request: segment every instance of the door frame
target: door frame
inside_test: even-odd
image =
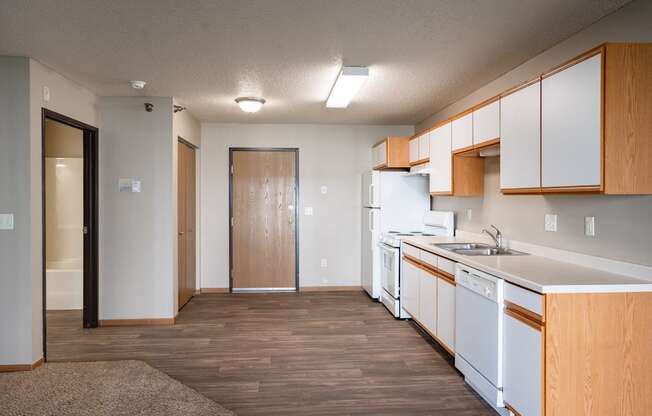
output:
[[[42,302],[43,324],[43,352],[44,360],[47,360],[47,315],[46,292],[47,288],[46,267],[46,179],[45,165],[46,120],[52,120],[83,131],[83,200],[83,223],[86,228],[83,245],[83,328],[97,328],[99,311],[98,241],[99,230],[98,225],[98,163],[99,129],[95,127],[42,107],[41,124],[41,156],[42,216]]]
[[[294,215],[295,217],[295,290],[297,293],[300,289],[299,282],[299,233],[300,227],[299,204],[299,186],[300,182],[299,175],[299,148],[288,148],[272,147],[268,148],[262,147],[229,147],[229,162],[227,167],[229,179],[229,190],[228,194],[229,202],[229,208],[227,221],[229,229],[229,293],[233,293],[233,227],[230,220],[233,216],[233,155],[234,152],[294,152],[295,174],[295,186],[294,197],[296,206]]]

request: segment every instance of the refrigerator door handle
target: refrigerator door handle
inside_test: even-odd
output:
[[[369,206],[374,206],[374,185],[372,184],[370,184],[368,188]]]
[[[373,218],[374,218],[373,215],[374,211],[373,210],[369,210],[369,231],[373,233],[375,228],[373,222],[374,221]]]

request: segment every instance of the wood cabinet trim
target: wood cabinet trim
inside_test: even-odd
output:
[[[430,192],[430,195],[433,196],[451,196],[454,194],[451,192]]]
[[[508,403],[506,402],[504,402],[506,408],[515,416],[522,416],[515,408]],[[542,415],[543,416],[543,412]]]
[[[372,147],[373,148],[375,148],[379,146],[388,141],[388,139],[387,137],[375,143]]]
[[[536,78],[526,81],[511,88],[507,90],[500,94],[501,99],[506,97],[523,89],[524,89],[541,81],[541,76],[537,76]]]
[[[596,185],[594,186],[579,186],[557,187],[541,187],[541,193],[601,193],[601,187]]]
[[[552,68],[542,74],[541,77],[542,80],[558,73],[568,68],[578,64],[584,61],[604,52],[605,44],[602,44],[592,49],[579,55]]]
[[[462,148],[457,149],[452,151],[452,155],[458,155],[474,150],[474,145],[470,145]]]
[[[429,162],[430,160],[430,158],[423,158],[425,159],[416,160],[418,161],[409,162],[410,166],[412,167],[424,164]]]
[[[534,312],[528,309],[516,304],[506,300],[504,301],[505,307],[505,311],[520,315],[524,319],[531,321],[531,323],[539,327],[543,327],[545,324],[545,317]]]
[[[472,111],[476,111],[493,103],[500,100],[501,95],[499,94],[497,95],[492,97],[488,99],[483,101],[476,105],[472,107],[471,106]]]
[[[497,137],[497,138],[486,140],[477,144],[473,144],[473,150],[480,150],[500,144],[500,137]]]
[[[538,188],[501,188],[501,193],[506,194],[514,195],[525,194],[540,194],[542,193],[542,189],[537,187]]]
[[[403,254],[403,259],[414,266],[427,272],[434,277],[436,277],[446,281],[454,286],[456,285],[455,278],[454,276],[431,265],[413,257],[407,254]]]

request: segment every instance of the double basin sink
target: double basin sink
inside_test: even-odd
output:
[[[497,248],[493,246],[481,243],[431,243],[432,245],[458,254],[470,256],[489,256],[512,255],[527,255],[527,253],[517,251],[505,248]]]

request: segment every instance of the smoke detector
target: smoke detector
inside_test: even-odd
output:
[[[139,80],[133,80],[129,82],[130,86],[134,89],[141,90],[145,87],[146,83],[145,81]]]

